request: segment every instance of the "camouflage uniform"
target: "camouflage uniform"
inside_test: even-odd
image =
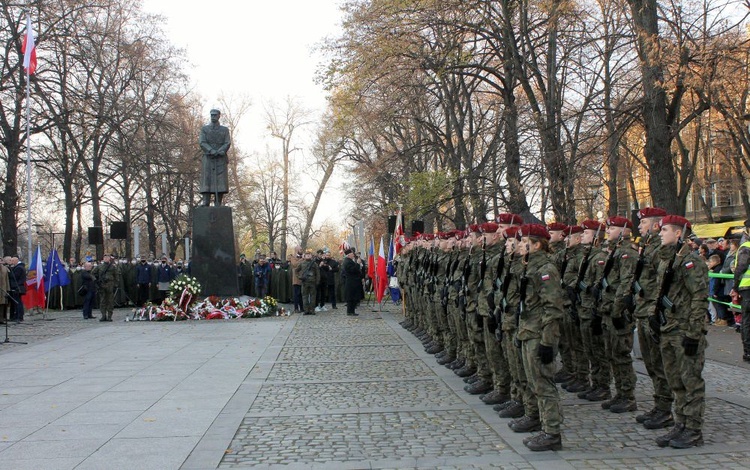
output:
[[[605,315],[603,322],[605,337],[606,356],[610,363],[616,389],[616,395],[612,403],[625,400],[629,403],[635,403],[635,392],[636,378],[632,363],[633,333],[633,323],[627,308],[625,298],[629,294],[638,254],[632,247],[629,239],[624,239],[615,251],[613,266],[607,278],[609,285],[602,293],[602,311]],[[622,329],[615,326],[618,322],[622,322]]]
[[[590,253],[587,267],[583,277],[583,282],[586,287],[580,291],[581,303],[579,310],[580,330],[584,351],[589,363],[589,371],[591,382],[592,390],[609,390],[611,375],[609,364],[605,356],[605,346],[602,325],[602,313],[599,309],[598,301],[591,293],[591,289],[602,276],[607,257],[607,253],[598,247],[592,247]],[[588,250],[588,246],[583,249]]]
[[[93,269],[92,273],[96,280],[97,286],[97,292],[101,314],[100,321],[112,321],[114,305],[114,292],[120,281],[117,266],[113,263],[102,262]]]
[[[561,337],[559,343],[559,350],[562,363],[562,367],[557,375],[567,378],[574,377],[575,368],[573,354],[569,339],[565,333],[564,323],[569,321],[563,318],[561,326]],[[558,274],[558,278],[562,278],[562,272],[564,261],[568,254],[566,251],[566,241],[559,241],[550,244],[550,248],[552,252],[550,256],[550,260],[557,269]]]
[[[708,276],[706,264],[698,255],[689,251],[689,247],[685,245],[673,262],[674,276],[667,296],[675,305],[674,311],[666,310],[666,324],[660,327],[660,347],[666,377],[674,397],[674,409],[675,421],[689,430],[701,431],[703,424],[703,418],[705,406],[705,384],[702,375],[705,359],[704,353],[707,346],[706,335],[706,319],[708,288]],[[658,269],[657,281],[660,286],[665,271],[677,248],[673,246],[659,250],[660,263]],[[691,356],[685,355],[684,339],[698,341],[697,353]]]
[[[529,384],[537,398],[536,406],[542,425],[542,430],[548,434],[559,435],[563,417],[556,385],[554,381],[555,366],[553,361],[549,364],[542,364],[539,355],[539,345],[545,345],[557,349],[560,336],[559,324],[564,314],[561,307],[560,296],[560,282],[558,271],[544,252],[530,253],[526,274],[528,281],[525,312],[521,314],[517,337],[522,343],[523,364]],[[526,403],[526,416],[533,416],[534,403]]]
[[[467,280],[466,309],[465,323],[468,341],[467,346],[467,350],[469,354],[469,363],[475,365],[477,370],[476,373],[481,379],[487,382],[492,382],[492,375],[485,351],[483,328],[483,321],[477,308],[480,295],[479,288],[480,281],[482,281],[481,265],[483,258],[486,264],[486,253],[479,246],[473,246],[467,261],[470,263]]]
[[[503,273],[497,273],[498,262],[504,255],[504,244],[501,239],[495,244],[488,246],[486,250],[486,263],[485,274],[482,284],[482,289],[478,297],[478,312],[482,318],[484,353],[489,365],[493,389],[504,396],[508,396],[510,392],[510,384],[511,380],[505,355],[502,346],[495,333],[496,329],[501,328],[497,323],[493,309],[489,309],[488,296],[492,296],[493,304],[497,305],[494,301],[495,295],[494,280]]]
[[[657,410],[671,413],[673,398],[665,373],[659,345],[654,342],[650,334],[649,317],[654,314],[660,285],[657,281],[657,273],[660,260],[659,253],[661,245],[658,235],[647,235],[643,242],[643,268],[638,281],[642,290],[636,297],[636,308],[634,314],[636,320],[639,345],[643,361],[654,388],[654,403]]]
[[[504,302],[502,287],[496,292],[496,304],[503,309],[502,320],[503,339],[502,343],[508,364],[511,377],[511,399],[523,404],[529,403],[534,417],[538,415],[538,408],[536,402],[536,398],[528,384],[521,355],[521,351],[514,343],[517,327],[516,311],[519,303],[519,281],[524,268],[521,257],[517,255],[505,255],[505,270],[500,279],[501,283],[508,282]],[[504,281],[509,274],[508,281]]]
[[[454,261],[451,267],[451,281],[448,292],[448,317],[455,335],[457,344],[456,353],[457,358],[467,361],[466,365],[473,366],[470,360],[470,353],[468,350],[468,343],[467,330],[463,316],[459,308],[459,295],[461,288],[461,281],[463,274],[465,263],[469,263],[468,253],[468,249],[459,248],[455,248]]]
[[[568,259],[565,272],[561,273],[562,281],[562,285],[566,290],[565,294],[567,300],[566,305],[568,312],[564,317],[561,325],[562,331],[561,337],[564,338],[564,343],[570,346],[568,353],[570,357],[573,376],[575,381],[581,384],[588,384],[588,375],[589,371],[588,360],[585,353],[579,327],[580,325],[580,318],[577,306],[573,303],[577,302],[575,295],[571,301],[568,292],[575,293],[578,272],[584,253],[584,249],[583,245],[579,244],[573,247],[568,249]],[[575,309],[576,315],[574,319],[570,310]]]

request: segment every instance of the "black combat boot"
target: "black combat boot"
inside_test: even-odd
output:
[[[545,432],[541,432],[528,441],[523,443],[531,450],[534,451],[549,451],[551,450],[558,451],[562,449],[561,434],[549,434]]]
[[[643,422],[644,427],[647,429],[661,429],[673,426],[675,422],[671,413],[671,411],[656,410],[657,412],[650,418]]]
[[[624,398],[617,403],[614,403],[610,406],[609,411],[619,414],[622,413],[636,411],[637,409],[637,404],[634,398],[630,399]]]
[[[455,370],[454,369],[454,373],[460,377],[467,377],[471,375],[476,373],[476,367],[475,367],[471,365],[467,364],[462,367],[462,368]]]
[[[426,353],[431,354],[436,354],[443,350],[444,349],[442,345],[438,344],[433,344],[430,348],[426,349]]]
[[[669,446],[678,449],[684,449],[698,446],[702,446],[704,442],[701,430],[685,428],[678,436],[669,441]]]
[[[577,380],[575,381],[567,384],[566,390],[571,393],[577,393],[588,389],[589,387],[587,383],[581,380]]]
[[[523,416],[523,417],[514,420],[509,422],[508,426],[515,432],[519,433],[539,431],[541,430],[541,422],[538,416],[536,417]]]
[[[589,387],[584,390],[580,391],[577,395],[578,398],[581,399],[586,399],[586,396],[594,391],[596,389],[593,387]]]
[[[641,423],[641,424],[648,420],[652,418],[658,413],[661,411],[657,408],[655,407],[650,410],[637,416],[636,417],[635,419],[637,423]]]
[[[480,378],[476,373],[472,375],[463,379],[464,383],[471,384],[481,379]]]
[[[468,393],[472,395],[476,395],[489,392],[494,388],[491,382],[481,379],[473,383],[464,387],[464,390]]]
[[[655,441],[659,447],[666,447],[670,445],[670,441],[680,435],[685,428],[684,423],[676,423],[673,427],[667,434],[657,437]]]
[[[509,400],[504,402],[503,402],[493,406],[493,411],[499,412],[510,406],[511,406],[517,401],[513,400]]]
[[[561,369],[561,370],[554,374],[554,379],[555,383],[564,383],[569,381],[573,379],[573,375],[569,373]]]
[[[623,400],[623,398],[617,395],[614,397],[601,403],[601,408],[607,410],[609,410],[611,406]]]
[[[437,363],[440,365],[447,365],[451,363],[456,360],[455,356],[452,355],[448,353],[445,354],[445,355],[438,359]]]
[[[465,364],[465,360],[460,358],[458,358],[446,366],[450,369],[453,370],[461,369]]]
[[[443,357],[448,354],[448,350],[444,349],[443,350],[435,354],[435,358],[437,359],[441,359]]]
[[[497,415],[501,418],[520,418],[524,416],[525,410],[524,405],[518,401],[514,401],[511,405],[501,410]]]
[[[607,400],[609,400],[611,396],[609,388],[599,387],[586,395],[585,399],[589,401],[596,402]]]
[[[481,399],[485,404],[490,405],[496,405],[507,402],[510,398],[508,395],[496,389],[492,390],[481,398]]]

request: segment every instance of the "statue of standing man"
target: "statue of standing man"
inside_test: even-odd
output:
[[[228,192],[228,161],[227,152],[230,147],[230,135],[228,127],[219,125],[220,111],[213,108],[210,112],[211,123],[202,127],[199,140],[200,146],[203,151],[201,184],[200,191],[203,196],[203,206],[210,206],[211,193],[215,195],[215,206],[221,206],[223,195]]]

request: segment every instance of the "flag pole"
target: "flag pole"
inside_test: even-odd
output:
[[[30,67],[25,67],[26,77],[26,164],[27,188],[27,195],[26,199],[27,205],[27,255],[29,262],[31,262],[32,240],[31,195],[32,188],[31,173],[31,149],[30,126]],[[30,15],[27,9],[27,27],[31,24]],[[26,34],[30,33],[27,30]],[[27,48],[29,47],[27,42]]]

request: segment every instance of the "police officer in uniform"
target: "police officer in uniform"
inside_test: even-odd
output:
[[[661,304],[662,318],[654,316],[651,323],[654,335],[658,337],[666,377],[674,397],[674,418],[676,423],[670,432],[656,439],[657,446],[681,449],[703,445],[702,429],[705,406],[705,383],[701,375],[705,362],[708,283],[707,264],[683,242],[691,228],[689,221],[681,216],[669,215],[661,219],[661,243],[664,249],[659,251],[660,261],[657,278],[662,296],[656,301]]]

